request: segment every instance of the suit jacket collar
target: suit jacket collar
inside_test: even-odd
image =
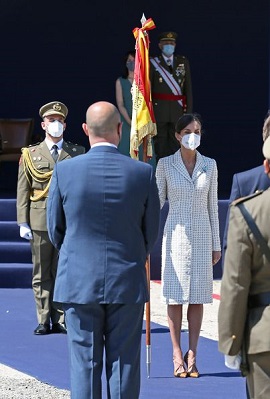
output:
[[[194,182],[201,174],[206,172],[207,168],[206,163],[203,156],[197,151],[196,152],[196,161],[192,176],[192,178],[189,174],[184,164],[182,158],[181,153],[182,152],[178,151],[172,156],[172,163],[173,167],[177,170],[188,180]]]
[[[90,154],[96,152],[104,152],[119,153],[119,150],[116,148],[111,146],[101,145],[99,146],[97,146],[93,148],[90,148],[89,152]]]

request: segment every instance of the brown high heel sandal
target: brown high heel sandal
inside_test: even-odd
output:
[[[181,378],[186,378],[187,376],[187,372],[184,366],[184,363],[181,363],[174,359],[173,358],[173,363],[178,366],[174,371],[174,377]]]
[[[192,378],[197,378],[199,377],[199,373],[197,368],[196,365],[196,360],[195,356],[192,363],[189,367],[188,362],[189,355],[188,357],[188,352],[187,352],[184,357],[184,360],[186,364],[187,368],[187,376],[191,377]]]

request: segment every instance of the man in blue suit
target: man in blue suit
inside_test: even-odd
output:
[[[47,215],[48,230],[51,241],[60,252],[54,295],[54,300],[63,304],[66,317],[71,369],[71,399],[100,399],[102,395],[101,378],[103,366],[103,351],[105,350],[106,363],[107,395],[109,399],[138,399],[140,388],[140,353],[141,335],[144,305],[149,299],[145,265],[147,257],[153,247],[158,234],[160,209],[158,193],[153,168],[148,164],[134,160],[120,153],[117,148],[121,137],[122,126],[119,112],[115,106],[107,102],[98,102],[88,108],[83,129],[89,139],[91,149],[85,155],[76,157],[62,167],[61,163],[57,164],[54,170],[49,193]]]
[[[256,167],[233,175],[233,179],[229,201],[229,205],[235,200],[239,198],[245,197],[258,191],[267,189],[270,185],[270,179],[265,173],[263,164]],[[262,133],[263,141],[264,142],[270,134],[270,117],[268,112],[267,116],[264,122],[263,129]],[[223,262],[224,260],[224,255],[226,250],[227,244],[227,235],[229,216],[229,211],[228,209],[224,231],[223,242]]]

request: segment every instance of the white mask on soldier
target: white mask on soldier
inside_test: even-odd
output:
[[[49,124],[47,128],[48,132],[52,137],[57,137],[55,138],[62,136],[64,129],[64,128],[63,124],[56,120],[50,123]]]

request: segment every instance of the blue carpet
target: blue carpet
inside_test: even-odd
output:
[[[0,289],[0,362],[32,376],[41,381],[62,389],[70,389],[67,343],[66,336],[54,334],[46,336],[34,336],[33,331],[37,324],[32,289]],[[182,379],[174,378],[172,374],[173,370],[170,339],[168,328],[151,323],[151,361],[150,378],[147,379],[145,359],[145,330],[143,330],[142,343],[142,365],[141,376],[142,382],[140,399],[176,399],[180,398],[194,399],[245,399],[245,381],[238,372],[227,369],[224,365],[223,355],[218,352],[217,342],[201,337],[199,344],[197,365],[201,374],[199,379]],[[182,332],[183,351],[187,349],[188,337],[187,332]],[[105,383],[103,389],[105,393]]]

